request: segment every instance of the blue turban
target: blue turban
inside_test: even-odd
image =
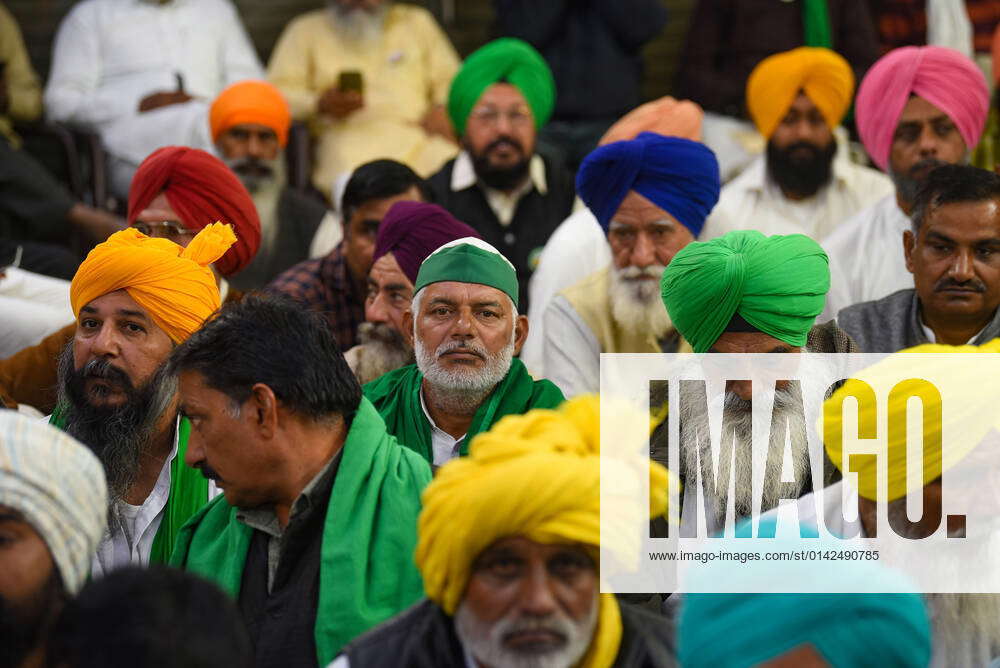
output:
[[[809,582],[802,589],[865,593],[687,593],[683,598],[677,638],[679,663],[685,667],[739,668],[758,664],[781,656],[806,644],[834,668],[853,668],[861,666],[893,666],[899,668],[926,668],[931,658],[930,624],[923,601],[906,577],[875,562],[750,561],[746,563],[715,561],[699,569],[688,582],[689,590],[765,590],[771,582],[787,591],[798,583]],[[842,550],[846,548],[840,539],[779,540],[768,540],[767,551]],[[775,521],[769,517],[761,518],[757,536],[774,535]],[[746,539],[724,538],[735,551],[747,552]],[[806,534],[817,535],[818,529],[806,526]]]
[[[576,182],[577,192],[596,217],[605,232],[629,190],[636,191],[672,215],[697,238],[705,221],[718,200],[720,189],[719,167],[714,153],[701,143],[681,138],[643,132],[632,140],[615,142],[598,148],[588,155],[580,167]]]

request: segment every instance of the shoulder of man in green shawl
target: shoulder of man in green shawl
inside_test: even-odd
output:
[[[410,364],[389,372],[369,382],[362,386],[363,395],[373,404],[378,412],[383,415],[383,406],[400,391],[402,387],[410,385],[415,380],[419,380],[421,376],[416,364]]]
[[[200,510],[185,523],[178,533],[168,565],[197,574],[214,582],[233,596],[238,594],[243,565],[253,529],[235,519],[237,510],[228,504],[224,496],[220,494]]]

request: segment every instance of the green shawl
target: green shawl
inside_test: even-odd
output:
[[[348,641],[379,623],[401,611],[423,596],[422,580],[413,560],[421,493],[432,477],[428,465],[393,439],[369,401],[362,399],[345,441],[326,516],[320,556],[320,590],[315,631],[318,665],[326,666]],[[234,597],[238,598],[253,529],[236,519],[237,510],[220,495],[182,528],[169,564],[213,580]]]
[[[162,519],[153,540],[149,560],[153,564],[163,564],[167,562],[180,529],[196,512],[206,505],[208,498],[208,481],[199,471],[188,466],[184,462],[191,428],[189,420],[181,417],[177,425],[177,453],[170,465],[170,483],[169,494]],[[50,424],[62,430],[66,421],[61,408],[57,405],[50,418]]]
[[[804,45],[812,47],[821,47],[833,49],[831,24],[827,0],[803,0],[802,7]]]
[[[433,462],[433,456],[430,424],[421,406],[420,394],[423,377],[416,365],[409,365],[386,374],[364,386],[363,390],[385,421],[388,431],[403,444],[419,453],[429,462]],[[501,418],[510,414],[522,414],[534,408],[555,408],[564,401],[564,396],[557,386],[547,380],[534,381],[521,361],[515,357],[508,373],[478,409],[460,449],[460,455],[465,456],[473,436],[489,429]]]

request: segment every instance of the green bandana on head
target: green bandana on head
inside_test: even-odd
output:
[[[448,113],[459,136],[464,135],[468,116],[486,89],[495,83],[506,82],[515,86],[524,96],[532,110],[537,128],[543,127],[551,115],[555,100],[555,83],[548,65],[539,53],[526,42],[519,39],[506,37],[490,42],[470,55],[466,60],[452,82],[448,99]]]
[[[661,282],[661,294],[673,324],[697,353],[708,352],[736,314],[755,329],[797,348],[805,345],[808,333],[824,306],[830,282],[828,257],[819,244],[802,234],[766,236],[755,230],[739,230],[707,242],[693,242],[677,253],[665,270]]]
[[[497,249],[482,240],[472,237],[466,237],[448,243],[440,247],[424,260],[420,267],[414,287],[414,295],[430,284],[440,282],[455,282],[486,285],[502,291],[511,298],[516,309],[518,305],[519,286],[515,268]]]

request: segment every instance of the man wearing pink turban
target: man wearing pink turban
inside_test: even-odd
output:
[[[530,284],[529,320],[533,324],[521,353],[521,359],[536,377],[544,375],[543,360],[543,315],[548,305],[558,293],[607,266],[611,261],[611,253],[605,232],[591,211],[577,202],[571,215],[557,227],[539,255]],[[641,105],[618,120],[601,138],[599,145],[633,139],[643,131],[700,141],[703,112],[697,104],[687,100],[677,100],[668,96]]]
[[[875,164],[887,172],[894,182],[896,192],[852,217],[822,242],[830,258],[832,281],[824,316],[832,317],[851,304],[878,299],[900,290],[913,288],[913,280],[905,265],[901,238],[911,225],[909,218],[916,193],[932,169],[945,164],[965,164],[983,132],[990,100],[984,75],[972,61],[953,49],[931,46],[897,48],[876,62],[862,81],[856,100],[856,122],[862,141]]]

